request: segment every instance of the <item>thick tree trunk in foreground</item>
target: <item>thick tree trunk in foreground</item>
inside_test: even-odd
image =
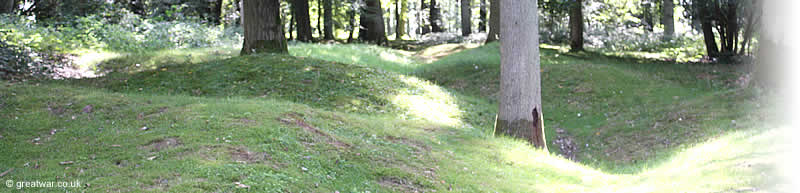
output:
[[[380,0],[366,0],[366,6],[362,7],[360,21],[359,39],[364,41],[373,42],[380,44],[384,44],[387,40],[385,34],[385,30],[383,18],[383,11],[381,7]]]
[[[431,25],[431,28],[432,32],[442,32],[444,31],[441,25],[442,24],[440,20],[440,9],[436,2],[436,0],[430,0],[430,7],[429,5],[430,12],[429,17],[430,17],[429,21]]]
[[[287,53],[288,51],[286,42],[280,17],[280,0],[244,0],[243,6],[244,18],[244,40],[241,55],[246,55],[256,53]]]
[[[488,43],[499,40],[500,36],[500,21],[501,15],[500,4],[500,0],[490,0],[490,7],[489,28],[489,32],[487,36],[486,43]]]
[[[583,25],[582,4],[582,0],[575,0],[570,7],[569,15],[570,39],[570,51],[580,51],[584,50],[583,45]]]
[[[332,40],[334,39],[333,30],[333,15],[332,11],[333,9],[333,5],[332,0],[323,0],[324,2],[323,6],[324,8],[324,39],[327,40]]]
[[[486,4],[486,0],[480,0],[479,22],[478,27],[478,32],[485,32],[486,30],[487,15]]]
[[[664,0],[662,4],[662,23],[664,26],[664,40],[671,40],[674,35],[674,4],[673,0]]]
[[[541,90],[540,81],[539,46],[537,0],[516,0],[506,1],[500,5],[503,13],[500,20],[500,32],[503,39],[501,46],[501,76],[498,118],[496,124],[495,133],[525,139],[538,148],[547,149],[544,134],[542,115]]]
[[[471,9],[471,1],[473,0],[461,0],[461,24],[462,36],[468,36],[472,33],[471,30],[472,25],[471,24],[471,18],[472,14]]]
[[[293,18],[295,18],[297,35],[297,40],[305,42],[309,42],[313,40],[311,24],[310,23],[309,8],[309,4],[308,0],[293,0],[291,5],[292,13]]]

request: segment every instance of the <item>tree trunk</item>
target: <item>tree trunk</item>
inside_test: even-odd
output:
[[[380,44],[384,44],[387,40],[385,34],[385,30],[383,18],[383,11],[381,7],[380,0],[366,0],[366,6],[362,7],[361,11],[360,22],[361,27],[359,33],[359,39],[364,41],[373,42]]]
[[[292,16],[289,21],[289,27],[288,31],[289,35],[289,40],[294,40],[293,34],[294,34],[295,19],[296,18]]]
[[[490,0],[490,7],[489,28],[489,33],[488,33],[486,42],[487,44],[491,42],[496,41],[500,39],[500,21],[501,15],[500,4],[500,0]]]
[[[310,25],[309,6],[309,0],[292,0],[291,8],[292,10],[292,15],[295,19],[297,35],[297,40],[305,42],[309,42],[313,40],[311,24]]]
[[[504,39],[501,45],[501,75],[499,106],[495,134],[499,134],[514,137],[525,139],[538,148],[547,149],[545,141],[542,114],[541,89],[539,54],[538,44],[539,46],[537,0],[517,0],[513,1],[507,1],[500,5],[503,13],[500,20],[501,24],[500,34]]]
[[[479,22],[478,27],[478,32],[486,32],[486,21],[487,15],[486,4],[486,0],[480,0]]]
[[[719,57],[719,50],[716,43],[715,37],[711,20],[712,18],[709,8],[705,7],[698,8],[698,13],[701,27],[704,39],[704,41],[707,51],[707,55],[710,57]]]
[[[575,0],[570,7],[569,15],[570,39],[570,45],[571,51],[584,51],[583,44],[583,23],[582,4],[582,0]]]
[[[16,7],[15,5],[16,0],[2,0],[1,4],[0,5],[0,14],[13,14]]]
[[[726,46],[724,47],[722,52],[727,55],[735,55],[735,46],[737,43],[736,41],[738,36],[739,28],[737,18],[738,20],[737,9],[737,5],[736,1],[731,1],[726,4],[727,12],[728,13],[724,15],[727,16],[725,35]]]
[[[333,0],[324,0],[324,27],[325,31],[324,35],[324,39],[328,40],[332,40],[336,37],[334,37],[334,32],[333,5]]]
[[[215,0],[212,9],[212,16],[210,17],[211,23],[215,25],[219,25],[221,20],[222,8],[222,6],[223,0]]]
[[[239,18],[239,22],[240,26],[244,26],[244,8],[243,10],[244,5],[243,0],[235,0],[239,2],[237,3],[238,7],[237,9],[239,12],[240,17]]]
[[[405,17],[406,19],[407,6],[405,2],[407,0],[396,0],[396,15],[395,13],[396,21],[396,40],[401,40],[403,35],[405,34],[406,28],[406,24]]]
[[[429,21],[431,25],[431,28],[432,32],[443,32],[443,29],[441,25],[440,16],[440,9],[438,5],[436,4],[436,0],[430,0],[430,7],[429,5],[430,11],[430,15],[429,13],[430,18]]]
[[[317,17],[318,15],[317,22],[317,33],[318,37],[324,37],[323,26],[323,22],[322,24],[323,18],[323,6],[321,1],[324,1],[322,0],[318,0],[317,3]]]
[[[430,5],[426,4],[425,5],[425,0],[420,0],[421,7],[418,13],[420,22],[419,21],[420,33],[422,35],[429,33],[430,33],[430,21],[427,21],[427,24],[424,17],[423,16],[425,9],[428,9]]]
[[[332,40],[334,39],[333,30],[334,32],[333,23],[333,11],[332,13],[333,7],[333,0],[324,0],[324,39],[327,40]]]
[[[472,28],[471,22],[471,18],[472,14],[471,9],[471,1],[473,0],[461,0],[461,26],[462,36],[466,37],[470,35],[471,33],[471,26]]]
[[[288,53],[287,46],[280,17],[280,0],[243,0],[244,22],[244,41],[240,55],[246,55],[256,53]]]
[[[673,16],[674,10],[674,0],[664,0],[662,3],[662,23],[664,26],[664,35],[663,37],[665,41],[668,41],[672,39],[674,35],[674,14]]]
[[[643,14],[643,18],[642,22],[645,29],[646,30],[652,32],[653,30],[653,18],[651,8],[652,7],[650,3],[651,2],[644,1],[642,2]]]
[[[347,11],[349,19],[349,33],[347,42],[349,43],[353,42],[354,33],[356,28],[355,23],[355,16],[356,14],[354,10],[352,9]]]

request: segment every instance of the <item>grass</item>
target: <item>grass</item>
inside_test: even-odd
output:
[[[290,48],[294,56],[264,54],[235,58],[235,48],[174,50],[166,53],[142,53],[116,56],[101,63],[108,75],[94,79],[34,82],[1,82],[0,93],[0,146],[0,162],[0,169],[15,168],[2,180],[81,180],[81,191],[225,192],[234,191],[278,192],[410,192],[417,191],[500,192],[658,192],[789,191],[777,165],[788,148],[782,142],[789,129],[771,129],[760,113],[746,113],[758,103],[748,91],[729,87],[726,79],[736,75],[723,66],[683,65],[586,53],[563,53],[556,48],[542,48],[543,93],[549,153],[536,150],[523,141],[490,135],[497,107],[495,98],[499,63],[496,43],[450,54],[463,48],[449,44],[414,53],[364,45],[332,45],[298,44]],[[561,157],[564,141],[571,141],[577,163]],[[428,58],[439,59],[426,64]],[[89,104],[93,110],[83,112]]]

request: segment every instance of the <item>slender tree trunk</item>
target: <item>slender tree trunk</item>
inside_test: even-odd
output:
[[[500,21],[501,15],[500,4],[500,0],[490,0],[490,7],[489,28],[489,33],[488,33],[486,42],[487,44],[491,42],[496,41],[500,39]]]
[[[704,38],[704,42],[707,50],[707,55],[710,57],[719,57],[719,50],[716,42],[712,24],[711,19],[712,19],[711,12],[710,8],[706,6],[701,5],[701,6],[697,8],[698,17],[700,21],[701,29]]]
[[[288,53],[287,45],[280,17],[280,0],[243,0],[244,4],[243,8],[244,14],[244,43],[241,51],[241,55],[246,55],[256,53]]]
[[[295,19],[296,24],[297,36],[297,40],[305,42],[309,42],[313,40],[311,24],[310,25],[309,6],[309,0],[292,0],[291,6],[293,18]]]
[[[760,20],[760,18],[756,18],[754,13],[752,12],[754,11],[750,11],[747,18],[747,23],[744,30],[745,30],[743,36],[742,43],[738,52],[739,55],[743,55],[749,43],[752,38],[753,29],[754,27],[753,26],[756,21]]]
[[[238,9],[240,16],[239,20],[239,24],[240,26],[244,26],[244,15],[245,17],[243,6],[244,8],[244,0],[235,0],[238,1],[237,6],[238,4]]]
[[[516,0],[514,1],[506,1],[500,5],[503,13],[500,20],[501,25],[500,33],[504,40],[501,44],[501,75],[499,106],[495,133],[525,139],[536,147],[547,150],[544,133],[542,114],[541,87],[540,72],[538,23],[537,0]]]
[[[472,33],[471,30],[472,27],[471,22],[471,18],[472,14],[471,9],[471,1],[473,0],[461,0],[461,26],[462,36],[468,36]]]
[[[334,32],[333,23],[333,11],[332,13],[333,7],[333,0],[324,0],[324,39],[327,40],[332,40],[334,39],[333,30]]]
[[[360,23],[361,27],[359,31],[359,39],[370,42],[374,42],[378,44],[385,44],[387,40],[386,40],[384,23],[383,18],[383,11],[381,7],[380,0],[366,0],[366,6],[362,7],[361,12]]]
[[[486,6],[486,0],[480,0],[479,22],[478,27],[478,32],[486,32],[487,13]]]
[[[650,2],[646,1],[644,1],[642,2],[643,12],[643,18],[642,22],[645,28],[645,30],[652,32],[653,30],[653,19]]]
[[[401,40],[403,35],[405,35],[406,27],[406,17],[407,7],[406,0],[396,0],[396,27],[396,40]]]
[[[730,1],[726,3],[727,13],[725,16],[727,16],[726,28],[725,33],[726,31],[726,39],[723,41],[726,41],[726,46],[723,51],[726,54],[731,55],[735,54],[735,45],[738,43],[736,42],[739,32],[739,28],[737,18],[738,20],[737,9],[737,5],[736,1]]]
[[[580,51],[584,50],[583,45],[583,26],[584,28],[582,9],[582,0],[575,0],[570,7],[569,15],[570,37],[570,45],[571,51]]]
[[[672,39],[674,35],[674,4],[673,0],[663,0],[662,5],[662,23],[664,26],[664,35],[663,37],[665,41],[668,41]]]
[[[214,3],[212,10],[211,22],[215,25],[219,25],[221,20],[222,8],[222,6],[223,0],[215,0]]]
[[[355,22],[355,18],[356,12],[352,9],[347,11],[349,19],[349,33],[347,42],[350,43],[354,42],[353,41],[354,34],[356,27]]]
[[[295,21],[295,17],[292,16],[289,21],[289,27],[288,31],[289,35],[289,40],[294,40],[293,34],[294,32]]]
[[[420,22],[420,34],[423,35],[429,33],[430,33],[431,29],[430,28],[430,22],[429,18],[427,22],[426,22],[424,17],[423,16],[423,12],[430,7],[429,5],[425,3],[425,0],[420,0],[421,7],[419,11],[420,17],[419,16]]]
[[[318,0],[317,3],[317,19],[317,33],[318,37],[323,38],[324,36],[323,27],[324,27],[322,22],[323,20],[323,6],[321,1],[324,1],[322,0]]]
[[[436,2],[436,0],[430,0],[430,7],[429,5],[430,12],[429,17],[430,15],[429,23],[430,21],[432,33],[433,32],[443,32],[443,29],[441,25],[442,24],[440,20],[440,9]]]

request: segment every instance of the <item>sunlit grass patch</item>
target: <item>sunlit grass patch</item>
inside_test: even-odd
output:
[[[412,87],[392,97],[392,103],[406,110],[403,114],[412,116],[415,118],[423,119],[432,122],[439,123],[451,127],[457,127],[461,126],[462,111],[456,104],[455,97],[451,94],[440,87],[432,84],[428,81],[422,80],[412,76],[400,76],[399,80]]]
[[[382,47],[376,45],[356,44],[319,44],[299,43],[299,42],[289,46],[289,51],[291,55],[302,57],[308,57],[325,60],[358,65],[371,67],[399,73],[409,73],[420,64],[411,57],[413,52],[398,50]]]

